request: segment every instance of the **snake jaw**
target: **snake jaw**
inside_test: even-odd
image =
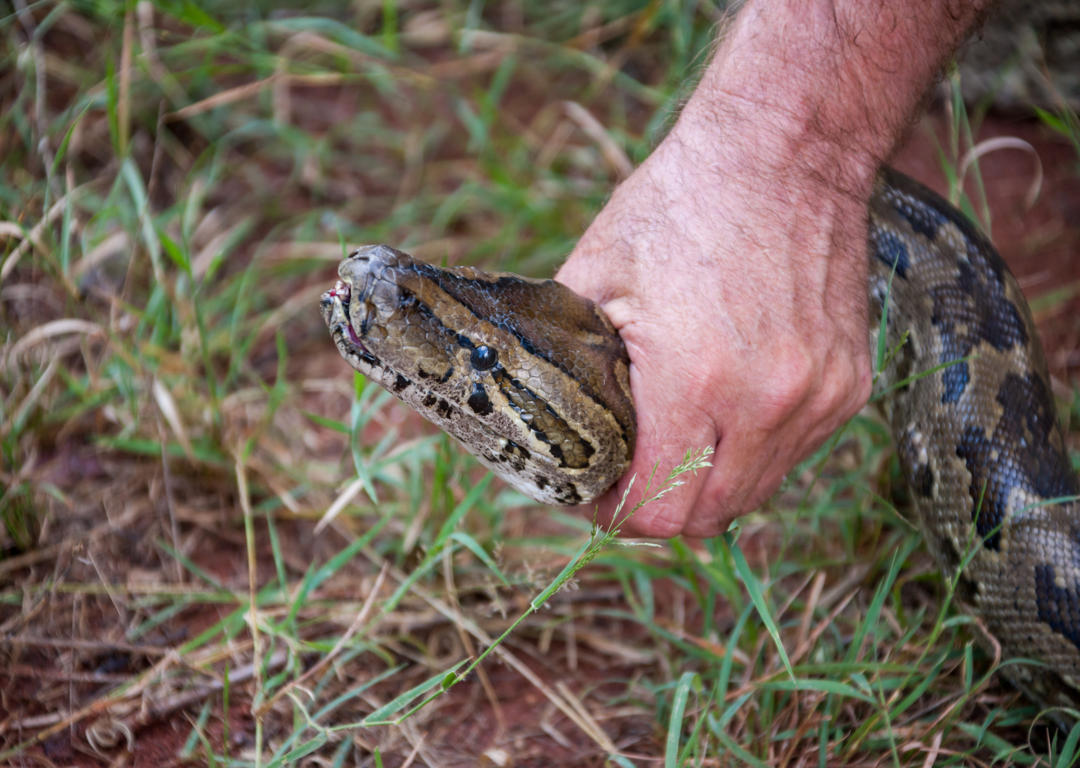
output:
[[[364,343],[353,327],[351,320],[351,312],[352,288],[345,282],[340,280],[321,296],[320,307],[325,322],[337,347],[345,359],[358,370],[369,374],[379,363],[378,359]]]

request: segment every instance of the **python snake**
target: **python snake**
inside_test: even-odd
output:
[[[868,209],[871,318],[885,316],[886,388],[885,408],[925,539],[947,579],[955,579],[960,603],[979,617],[1006,657],[1035,660],[1001,667],[1013,683],[1046,707],[1077,706],[1080,677],[1080,504],[1069,499],[1080,491],[1058,424],[1042,348],[1020,288],[988,240],[958,211],[934,193],[895,171],[882,170]],[[436,268],[381,244],[360,249],[340,264],[338,284],[322,296],[321,310],[342,357],[463,443],[479,460],[521,491],[543,503],[586,503],[603,492],[628,468],[635,440],[635,419],[628,379],[628,357],[618,334],[598,307],[559,283],[467,268]],[[872,322],[872,349],[881,324]]]

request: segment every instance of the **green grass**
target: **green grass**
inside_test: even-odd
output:
[[[606,127],[613,147],[638,163],[663,132],[708,48],[719,13],[711,4],[603,2],[313,5],[300,10],[276,4],[41,2],[0,22],[0,481],[0,650],[0,759],[14,764],[118,757],[130,732],[134,748],[212,765],[289,765],[305,756],[333,765],[523,764],[530,758],[566,765],[855,765],[1070,764],[1077,737],[1032,723],[1039,713],[994,678],[968,619],[950,610],[949,594],[893,496],[899,481],[883,425],[861,416],[802,469],[770,506],[725,536],[700,543],[613,541],[582,518],[536,506],[487,477],[471,459],[341,362],[316,309],[342,255],[358,243],[389,242],[429,259],[549,276],[610,192],[618,173],[563,103],[575,101]],[[1048,113],[1045,121],[1077,141],[1076,123]]]

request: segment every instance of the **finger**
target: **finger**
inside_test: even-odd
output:
[[[779,486],[789,469],[811,441],[815,444],[829,434],[820,435],[821,425],[811,406],[817,389],[813,386],[789,387],[781,385],[777,387],[771,407],[738,409],[733,415],[732,423],[724,425],[714,456],[713,466],[690,517],[684,534],[697,537],[713,536],[724,532],[735,517],[750,512],[770,497]]]
[[[601,498],[600,511],[604,519],[609,522],[633,477],[633,485],[620,515],[625,515],[640,501],[656,494],[673,468],[680,463],[688,450],[698,450],[715,445],[715,429],[707,414],[693,404],[688,403],[669,387],[656,388],[653,383],[662,380],[659,376],[648,377],[639,366],[631,365],[631,387],[638,410],[638,427],[634,458],[628,470],[612,491]],[[681,476],[682,485],[638,510],[625,526],[623,531],[638,535],[669,537],[681,532],[694,502],[699,494],[705,479],[705,471]]]
[[[702,489],[697,508],[692,510],[684,532],[686,536],[704,537],[717,535],[725,531],[735,517],[753,511],[773,495],[783,482],[791,467],[806,459],[845,422],[846,413],[808,407],[793,414],[789,420],[775,429],[756,429],[731,434],[718,445],[714,467]]]
[[[684,530],[685,535],[696,537],[709,537],[725,532],[733,519],[748,510],[751,496],[755,490],[761,488],[768,468],[777,462],[775,445],[761,437],[763,433],[756,431],[750,434],[728,433],[717,445],[712,468],[706,477]]]

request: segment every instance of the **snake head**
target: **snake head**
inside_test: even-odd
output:
[[[618,333],[596,305],[557,282],[482,271],[468,267],[438,268],[382,244],[358,249],[339,265],[339,282],[322,296],[321,310],[333,340],[347,362],[462,442],[479,460],[525,494],[546,503],[575,504],[591,500],[608,488],[625,470],[632,455],[636,426],[629,386],[627,354]]]

